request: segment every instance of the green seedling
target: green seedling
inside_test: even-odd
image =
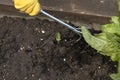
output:
[[[116,74],[111,74],[110,77],[114,80],[120,80],[120,0],[118,0],[119,10],[119,15],[117,16],[111,17],[111,23],[100,26],[102,32],[101,33],[92,35],[85,27],[80,28],[82,29],[83,36],[85,40],[92,48],[96,49],[99,53],[103,55],[110,56],[110,57],[112,60],[113,61],[117,61],[118,63],[118,70]]]
[[[56,34],[56,40],[58,44],[60,43],[61,39],[61,35],[58,31]]]

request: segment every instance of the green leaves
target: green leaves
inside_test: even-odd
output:
[[[101,36],[102,34],[98,36],[101,37],[101,39],[96,37],[95,36],[91,35],[91,33],[85,27],[83,27],[81,29],[82,31],[84,39],[86,40],[87,43],[89,43],[89,45],[91,45],[95,49],[99,51],[101,51],[106,44],[106,41],[104,40],[104,36]],[[103,34],[104,35],[104,34]],[[102,39],[103,38],[103,39]]]
[[[111,18],[111,22],[112,23],[101,26],[102,31],[105,32],[113,33],[119,35],[120,35],[120,24],[118,20],[120,18],[115,16]]]
[[[120,56],[120,45],[119,40],[120,42],[120,37],[116,35],[111,33],[105,32],[98,34],[93,35],[95,36],[91,35],[91,33],[84,27],[80,28],[82,29],[83,35],[83,36],[86,41],[91,47],[95,49],[100,53],[103,55],[105,55],[110,56],[113,61],[115,61],[119,60]]]
[[[97,50],[100,54],[110,56],[113,61],[118,61],[119,63],[120,59],[120,26],[119,26],[120,24],[118,20],[118,17],[112,17],[111,22],[110,24],[102,25],[101,28],[102,32],[98,34],[93,35],[84,27],[80,28],[82,29],[83,36],[87,43],[93,48]],[[111,75],[113,79],[115,80],[119,80],[120,78],[120,71],[119,67],[120,69],[120,63],[118,69],[118,74]],[[115,78],[117,77],[117,79],[114,79]],[[119,73],[119,77],[118,75]]]
[[[114,80],[120,80],[120,75],[118,74],[111,74],[110,77]]]
[[[102,33],[101,31],[101,33],[92,35],[88,30],[84,27],[81,28],[83,35],[84,38],[87,43],[93,48],[97,50],[100,54],[110,56],[113,61],[117,61],[118,63],[118,72],[117,74],[113,74],[109,76],[114,80],[120,80],[120,0],[118,0],[119,10],[119,16],[117,17],[118,16],[111,17],[111,23],[100,26],[101,28]]]

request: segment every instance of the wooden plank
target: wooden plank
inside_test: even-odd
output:
[[[110,16],[117,15],[117,9],[118,11],[117,6],[117,0],[51,0],[53,1],[49,0],[39,0],[41,3],[43,8],[49,10],[61,11],[74,13],[83,14],[95,15],[100,16]]]
[[[39,1],[41,4],[43,9],[47,10],[56,11],[67,12],[81,14],[95,15],[100,16],[110,16],[117,15],[117,0],[51,0],[53,1],[49,0],[39,0]],[[12,0],[1,0],[0,3],[1,4],[9,5],[13,5]]]

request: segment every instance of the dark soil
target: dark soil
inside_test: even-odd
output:
[[[86,43],[85,42],[83,38],[81,38],[78,42],[79,36],[77,35],[68,29],[65,28],[55,22],[51,22],[47,20],[34,19],[30,19],[26,20],[27,19],[17,18],[4,17],[0,19],[0,80],[111,80],[109,76],[109,74],[116,72],[116,64],[110,61],[109,57],[106,57],[99,54]],[[61,40],[59,45],[55,39],[55,36],[57,32],[61,32]]]

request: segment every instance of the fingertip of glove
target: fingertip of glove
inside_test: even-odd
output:
[[[37,3],[33,9],[33,11],[27,14],[31,15],[29,16],[34,16],[38,14],[39,13],[41,8],[39,3]]]

